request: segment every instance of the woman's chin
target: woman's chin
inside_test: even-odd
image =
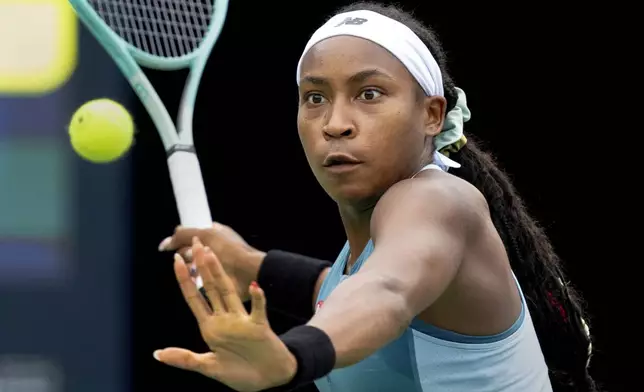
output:
[[[344,184],[340,186],[333,187],[333,189],[327,189],[327,192],[332,199],[337,203],[341,205],[353,206],[357,207],[362,206],[370,206],[372,207],[380,196],[380,192],[376,192],[372,189],[363,185],[353,183],[355,184]]]

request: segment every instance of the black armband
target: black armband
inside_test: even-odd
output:
[[[297,368],[296,373],[292,380],[287,384],[279,387],[279,391],[288,391],[310,383],[329,374],[334,368],[336,360],[336,352],[330,339],[326,333],[320,329],[309,325],[303,325],[292,329],[280,336],[281,339],[297,360]]]
[[[264,292],[266,297],[268,307],[307,321],[313,317],[313,304],[316,284],[320,275],[326,268],[331,267],[330,262],[292,253],[276,250],[271,250],[266,255],[259,269],[257,282]]]

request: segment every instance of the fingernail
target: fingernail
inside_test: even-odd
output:
[[[206,253],[210,253],[211,251],[211,249],[207,246],[205,247],[204,248],[204,252]]]
[[[160,362],[159,355],[160,350],[157,350],[153,352],[153,355],[154,359],[155,359]]]
[[[200,241],[198,237],[196,235],[194,238],[193,236],[192,243],[195,244],[200,244]]]
[[[185,258],[188,260],[192,260],[193,256],[193,254],[192,249],[188,249],[185,253]]]
[[[159,244],[158,249],[160,251],[165,251],[170,244],[172,240],[172,237],[167,237]]]

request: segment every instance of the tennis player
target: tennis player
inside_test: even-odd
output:
[[[212,351],[203,355],[172,347],[155,353],[155,357],[166,364],[202,373],[243,392],[272,388],[289,390],[313,381],[321,392],[429,391],[434,392],[532,392],[597,390],[587,370],[590,356],[590,337],[577,295],[564,276],[548,239],[529,214],[506,175],[462,131],[470,116],[465,94],[445,72],[445,55],[433,32],[411,16],[395,7],[360,2],[341,10],[314,33],[302,54],[297,70],[300,101],[298,117],[298,132],[313,173],[329,196],[337,202],[348,240],[334,263],[276,250],[263,253],[249,246],[232,229],[215,223],[212,230],[179,229],[161,244],[162,250],[191,250],[212,308],[198,292],[180,255],[174,267],[184,294]],[[265,316],[265,304],[303,319],[303,323],[279,337],[271,331]],[[251,297],[253,305],[249,315],[241,302]]]

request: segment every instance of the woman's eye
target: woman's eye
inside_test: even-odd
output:
[[[306,97],[307,103],[315,105],[318,105],[324,103],[324,98],[321,94],[313,93],[311,94],[310,94]]]
[[[365,100],[369,101],[370,100],[376,99],[382,95],[380,92],[374,89],[366,89],[359,95],[359,99]]]

